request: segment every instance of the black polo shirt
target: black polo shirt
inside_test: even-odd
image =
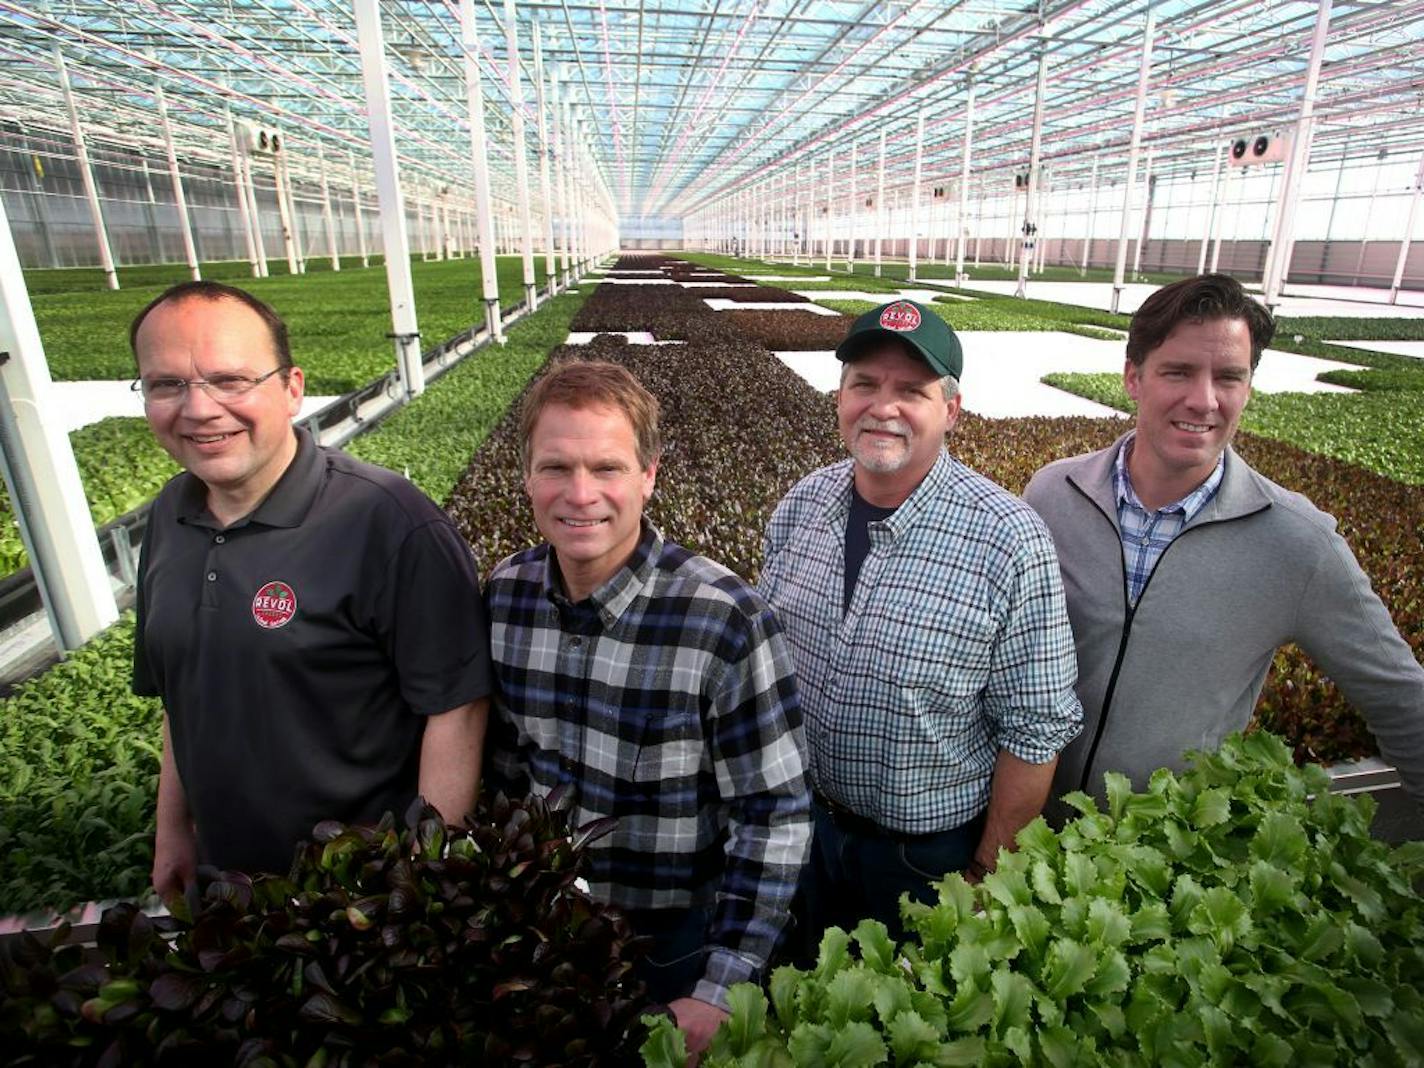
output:
[[[320,819],[375,820],[388,808],[400,818],[416,791],[424,718],[489,695],[488,630],[472,551],[441,510],[410,483],[393,473],[316,445],[307,431],[299,431],[297,456],[254,513],[224,529],[207,511],[205,485],[185,471],[167,484],[153,506],[140,564],[133,689],[162,698],[169,717],[175,760],[198,832],[200,859],[228,869],[287,872],[295,845]]]

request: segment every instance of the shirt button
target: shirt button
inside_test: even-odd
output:
[[[575,636],[570,638],[569,643],[570,646],[576,648],[582,646],[582,637]]]
[[[206,576],[207,581],[212,582],[216,581],[217,577],[217,571],[209,571]]]
[[[224,544],[226,540],[225,535],[219,534],[214,537],[214,542],[219,545]]]

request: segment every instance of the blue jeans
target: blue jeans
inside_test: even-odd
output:
[[[813,962],[824,930],[833,925],[850,932],[863,918],[879,919],[898,942],[905,936],[899,905],[900,895],[908,893],[913,900],[932,904],[938,898],[930,886],[948,873],[966,869],[981,838],[984,822],[982,815],[954,829],[926,835],[900,835],[839,823],[819,801],[813,802],[814,835],[812,854],[803,882],[806,920],[802,952]]]
[[[662,1004],[690,995],[705,970],[707,931],[711,916],[706,908],[658,910],[630,910],[625,913],[635,934],[653,938],[653,945],[648,955],[635,962],[634,974],[646,984],[648,996],[655,1002]]]

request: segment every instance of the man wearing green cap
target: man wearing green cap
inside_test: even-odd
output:
[[[844,365],[837,397],[838,426],[852,458],[814,472],[797,484],[780,503],[767,529],[760,588],[773,606],[789,641],[801,690],[815,803],[814,853],[804,881],[809,944],[832,923],[850,929],[863,917],[878,918],[898,934],[900,895],[931,900],[930,884],[952,870],[977,878],[993,868],[999,851],[1043,806],[1059,751],[1079,732],[1082,712],[1074,692],[1075,660],[1056,556],[1045,525],[1021,500],[951,458],[944,439],[959,417],[962,352],[958,338],[938,315],[913,301],[897,300],[859,317],[836,353]]]

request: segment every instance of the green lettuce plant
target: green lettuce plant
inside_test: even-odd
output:
[[[1415,890],[1424,874],[1424,843],[1393,849],[1368,837],[1373,802],[1329,794],[1320,768],[1296,768],[1281,740],[1260,732],[1230,737],[1216,754],[1195,754],[1193,767],[1180,777],[1160,770],[1140,794],[1120,775],[1106,776],[1106,811],[1081,792],[1065,799],[1080,815],[1056,833],[1040,818],[1020,832],[1017,853],[1001,853],[997,870],[975,888],[953,873],[938,884],[936,904],[901,903],[911,937],[897,947],[879,922],[863,921],[853,932],[827,931],[814,969],[780,968],[765,993],[747,984],[732,990],[732,1013],[701,1062],[705,1068],[777,1068],[781,1066],[1080,1065],[1416,1065],[1424,1062],[1424,908]],[[650,1018],[643,1059],[648,1068],[677,1068],[686,1062],[669,1022]]]

